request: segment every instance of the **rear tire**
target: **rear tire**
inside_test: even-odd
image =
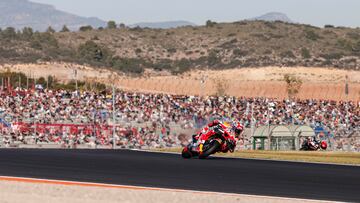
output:
[[[192,152],[187,148],[189,147],[185,147],[182,151],[182,157],[185,159],[189,159],[193,156]]]
[[[211,147],[208,150],[204,151],[202,152],[204,153],[199,154],[199,159],[204,159],[211,155],[212,154],[216,153],[216,150],[217,152],[220,146],[220,143],[216,140],[214,140]]]
[[[304,143],[303,143],[300,149],[300,151],[309,151],[309,147]]]

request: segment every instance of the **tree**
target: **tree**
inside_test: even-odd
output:
[[[16,32],[15,28],[11,27],[8,27],[4,30],[3,30],[1,34],[3,38],[8,39],[15,39],[16,37]]]
[[[32,40],[30,43],[30,47],[34,49],[41,50],[43,49],[41,48],[43,48],[41,43],[37,38],[36,40]]]
[[[181,60],[177,61],[176,62],[174,67],[174,71],[173,69],[172,72],[174,74],[180,74],[190,70],[191,64],[191,63],[188,59],[182,58]]]
[[[42,85],[42,87],[46,87],[46,79],[44,77],[40,77],[37,81],[36,83]]]
[[[53,88],[53,87],[56,82],[56,80],[53,76],[49,75],[47,78],[47,85],[49,88]]]
[[[30,42],[30,46],[35,49],[40,50],[47,50],[47,56],[50,56],[53,52],[49,51],[51,50],[54,51],[58,50],[59,46],[58,42],[54,35],[48,32],[42,32],[44,33],[36,32],[35,32],[31,38]],[[51,49],[46,49],[46,48],[50,48]]]
[[[30,40],[32,37],[34,33],[32,28],[30,27],[25,27],[22,29],[21,38],[24,40]]]
[[[65,24],[61,30],[61,32],[69,32],[70,31],[66,25]]]
[[[56,31],[50,26],[49,26],[46,31],[46,32],[51,33],[55,33]]]
[[[207,20],[206,23],[206,27],[212,27],[217,24],[217,23],[210,20]]]
[[[106,63],[112,57],[110,52],[106,47],[102,47],[94,42],[90,40],[88,41],[87,41],[83,44],[79,46],[78,50],[78,54],[80,59],[86,62],[99,62]]]
[[[93,28],[93,27],[89,25],[85,26],[82,26],[78,29],[83,32],[89,31],[94,29]]]
[[[214,83],[216,87],[215,94],[217,96],[225,96],[227,95],[227,91],[229,88],[229,83],[227,81],[223,80],[216,78],[218,79],[214,79]]]
[[[125,28],[127,26],[123,23],[120,23],[119,27],[121,28]]]
[[[327,24],[323,26],[325,27],[323,28],[334,28],[334,26],[329,24]]]
[[[302,84],[302,80],[299,78],[293,75],[285,74],[284,77],[284,81],[286,82],[288,95],[290,99],[291,98],[294,99],[298,93],[301,88]]]
[[[108,21],[107,26],[108,29],[116,29],[117,27],[116,22],[111,20],[112,21]]]

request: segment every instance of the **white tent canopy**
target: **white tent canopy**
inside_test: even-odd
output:
[[[267,126],[259,126],[255,131],[253,135],[255,137],[267,137],[269,134],[269,130],[270,132],[270,136],[273,137],[300,137],[311,136],[315,136],[315,131],[309,126],[304,125],[302,126],[293,125],[291,126],[280,125],[276,126],[270,126],[270,127],[266,125]]]
[[[272,129],[271,134],[271,136],[274,137],[292,137],[293,135],[293,134],[288,127],[284,126],[276,126]]]
[[[315,136],[315,132],[311,127],[307,126],[298,126],[294,131],[294,136],[299,137],[308,137]]]

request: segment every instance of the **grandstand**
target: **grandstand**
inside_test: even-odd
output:
[[[3,90],[0,102],[1,134],[1,147],[25,147],[31,145],[38,145],[50,147],[77,148],[81,147],[90,148],[153,148],[178,147],[186,144],[190,135],[210,121],[217,118],[225,118],[239,120],[247,129],[241,138],[238,147],[240,149],[254,149],[297,150],[304,137],[316,135],[320,139],[328,140],[331,150],[354,151],[360,151],[359,114],[359,104],[352,101],[342,102],[327,100],[282,100],[267,98],[256,98],[209,96],[205,97],[146,93],[138,93],[116,90],[113,107],[111,91],[99,93],[87,91],[82,92],[44,89],[18,89],[13,91]]]

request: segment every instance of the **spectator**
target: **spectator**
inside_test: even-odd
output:
[[[115,131],[115,141],[117,145],[126,147],[133,146],[168,147],[175,146],[180,144],[176,134],[170,131],[171,126],[177,126],[182,130],[199,128],[214,118],[224,117],[238,120],[246,126],[250,127],[252,118],[256,121],[253,125],[258,126],[270,124],[279,125],[308,125],[312,127],[320,125],[327,129],[338,140],[359,133],[360,119],[360,112],[359,103],[351,101],[347,102],[338,102],[326,100],[280,100],[268,98],[243,98],[210,96],[206,98],[191,96],[137,93],[120,91],[115,97],[116,121],[121,127],[117,127]],[[107,93],[83,92],[79,93],[60,90],[37,89],[35,92],[25,91],[25,93],[11,94],[3,92],[0,101],[1,118],[10,118],[14,121],[11,130],[2,134],[11,136],[11,140],[24,143],[32,142],[59,143],[66,145],[88,144],[111,145],[112,128],[108,128],[112,122],[112,98]],[[50,124],[65,125],[64,130],[60,127],[50,127]]]

